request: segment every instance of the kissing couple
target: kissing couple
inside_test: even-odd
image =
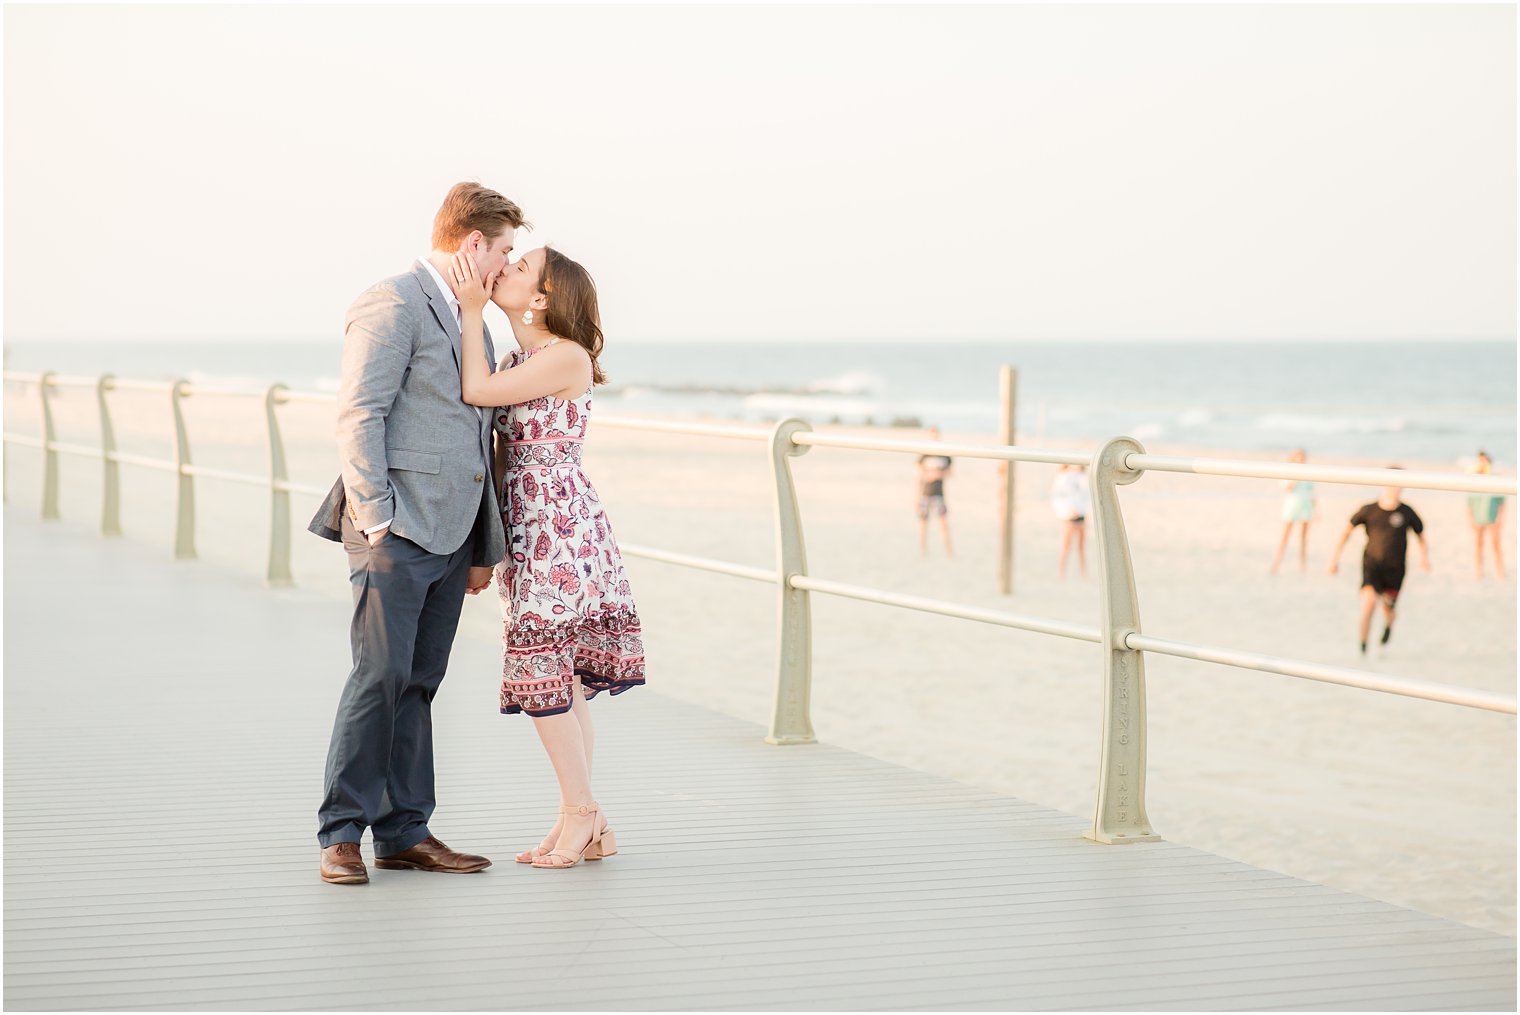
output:
[[[359,843],[370,829],[376,868],[463,874],[485,871],[491,860],[447,847],[428,827],[435,805],[431,706],[445,675],[465,596],[496,588],[504,627],[500,713],[529,715],[557,775],[561,807],[550,832],[515,859],[534,868],[563,869],[617,853],[615,836],[591,789],[594,729],[587,699],[645,683],[641,626],[618,548],[599,497],[580,465],[604,341],[595,285],[584,267],[547,245],[512,258],[516,232],[527,225],[518,204],[474,182],[451,188],[434,220],[430,251],[409,269],[362,292],[346,313],[336,430],[343,471],[308,528],[346,550],[354,604],[350,632],[353,664],[338,702],[319,810],[320,877],[334,885],[369,882]],[[499,363],[483,315],[488,301],[505,313],[516,347]]]

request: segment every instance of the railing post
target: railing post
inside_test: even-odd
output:
[[[267,577],[268,584],[281,586],[292,585],[291,556],[290,492],[282,486],[289,481],[285,452],[276,412],[279,395],[288,389],[282,384],[273,384],[266,393],[265,400],[271,488],[271,517],[270,544]]]
[[[1009,460],[999,462],[999,498],[1000,536],[998,590],[1003,595],[1013,594],[1016,498],[1015,463]],[[998,443],[1013,446],[1016,442],[1016,416],[1017,370],[1006,364],[1000,367],[1000,413]]]
[[[49,392],[55,373],[43,372],[39,380],[39,387],[42,422],[43,456],[43,472],[41,517],[45,520],[59,520],[59,500],[58,455],[54,447],[56,433]]]
[[[113,457],[118,450],[106,395],[115,376],[105,373],[98,380],[96,389],[101,428],[101,444],[103,468],[103,493],[101,530],[103,536],[113,536],[122,534],[120,519],[119,464]]]
[[[1102,578],[1102,632],[1104,657],[1105,700],[1102,748],[1094,825],[1088,837],[1104,844],[1160,840],[1150,826],[1145,808],[1146,732],[1144,664],[1142,653],[1127,647],[1126,636],[1140,631],[1139,609],[1130,556],[1116,486],[1134,483],[1142,473],[1128,468],[1125,460],[1130,453],[1144,453],[1143,447],[1132,438],[1120,437],[1107,441],[1093,456],[1089,480]]]
[[[188,470],[191,465],[191,453],[182,407],[182,400],[185,396],[184,389],[189,385],[189,381],[181,379],[174,382],[170,392],[176,435],[176,474],[178,478],[175,551],[175,559],[195,559],[197,555],[195,547],[195,517],[193,476]]]
[[[775,484],[778,573],[778,664],[774,711],[766,742],[775,745],[811,743],[815,740],[810,718],[811,653],[811,621],[809,592],[791,587],[791,578],[807,573],[804,540],[790,459],[811,449],[792,443],[792,434],[813,429],[805,420],[791,419],[780,421],[772,432],[770,445],[772,473]]]

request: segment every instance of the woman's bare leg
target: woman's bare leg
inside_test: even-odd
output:
[[[1059,553],[1058,564],[1058,576],[1064,579],[1066,571],[1066,563],[1068,555],[1074,536],[1075,525],[1072,521],[1068,520],[1062,522],[1062,540]]]
[[[588,703],[584,694],[584,687],[577,678],[574,684],[574,695],[571,714],[575,716],[580,725],[586,763],[586,775],[589,783],[593,765],[594,743],[594,728]],[[522,862],[530,862],[542,853],[554,848],[563,828],[563,816],[559,815],[550,832],[538,846],[517,854],[517,859]]]
[[[593,803],[587,754],[580,721],[572,711],[557,715],[533,718],[534,725],[555,770],[559,783],[562,808]],[[579,853],[595,835],[598,816],[592,813],[584,814],[561,815],[560,834],[555,848],[569,853]]]
[[[1301,573],[1306,573],[1307,569],[1307,546],[1309,527],[1310,522],[1302,522],[1300,525],[1300,569]]]
[[[1278,573],[1280,565],[1290,540],[1293,526],[1291,521],[1284,524],[1279,544],[1270,568],[1270,573],[1274,574]]]
[[[574,686],[574,696],[572,704],[572,713],[577,719],[581,727],[588,781],[592,773],[595,736],[593,721],[582,683],[577,679]]]
[[[1483,575],[1483,557],[1484,527],[1474,522],[1472,526],[1475,540],[1475,577],[1481,579]]]
[[[1497,520],[1486,528],[1490,531],[1496,576],[1503,580],[1506,576],[1501,549],[1501,526]]]
[[[1075,532],[1075,537],[1077,548],[1077,558],[1081,577],[1086,578],[1087,574],[1085,555],[1085,535],[1086,527],[1084,522],[1071,524]]]

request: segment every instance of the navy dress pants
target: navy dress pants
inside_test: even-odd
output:
[[[329,749],[318,839],[323,848],[341,842],[359,842],[366,827],[372,830],[375,854],[383,857],[404,851],[431,836],[427,824],[435,806],[431,704],[444,676],[460,616],[468,578],[474,534],[450,555],[435,554],[391,532],[373,547],[344,512],[342,523],[343,544],[348,554],[354,606],[351,628],[352,668],[341,695]]]

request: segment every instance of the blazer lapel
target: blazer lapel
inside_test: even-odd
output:
[[[488,463],[492,461],[491,444],[496,412],[494,408],[482,409],[482,435],[483,445]],[[488,370],[493,375],[496,371],[496,364],[494,352],[494,346],[489,328],[483,326],[484,344]]]
[[[457,369],[461,369],[461,334],[447,296],[440,291],[427,268],[419,260],[414,268],[414,274],[428,298],[431,309],[440,326],[449,338]]]
[[[496,371],[496,360],[493,340],[489,328],[483,325],[483,333],[484,337],[485,353],[489,370],[494,374]]]

